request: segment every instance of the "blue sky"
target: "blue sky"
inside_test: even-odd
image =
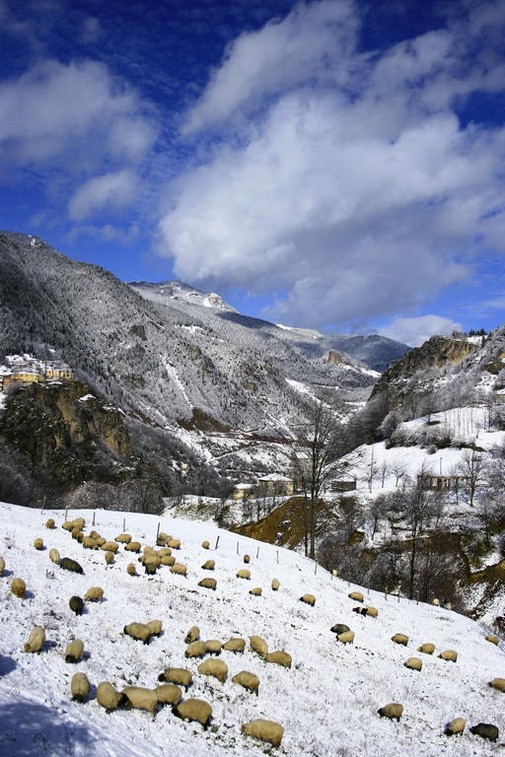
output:
[[[458,0],[319,0],[296,3],[289,0],[135,0],[0,0],[0,228],[39,235],[71,257],[100,264],[126,281],[175,279],[218,292],[242,312],[289,324],[340,332],[379,332],[415,345],[434,333],[448,333],[455,328],[494,328],[504,322],[505,302],[505,2]]]

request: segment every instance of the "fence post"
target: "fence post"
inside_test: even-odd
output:
[[[125,516],[123,519],[123,532],[125,532]]]
[[[218,534],[216,541],[215,548],[214,548],[216,551],[219,543],[220,536]]]
[[[260,549],[259,546],[258,546],[256,554],[256,560],[259,556]]]
[[[160,522],[158,522],[157,526],[156,539],[156,543],[157,543],[159,535],[160,529]]]
[[[239,543],[237,540],[236,547],[236,552],[238,556],[239,553]]]
[[[279,565],[279,553],[277,549],[276,554],[277,565],[278,563]]]
[[[95,526],[95,518],[96,512],[94,509],[93,514],[92,525]]]

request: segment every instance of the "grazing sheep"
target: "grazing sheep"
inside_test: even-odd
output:
[[[207,659],[198,666],[198,672],[204,675],[209,675],[215,677],[223,684],[226,682],[228,674],[228,666],[223,660],[213,659]]]
[[[395,633],[391,638],[391,640],[395,643],[402,645],[407,646],[409,640],[408,636],[402,633]]]
[[[220,655],[222,648],[222,643],[218,640],[207,640],[204,642],[205,648],[205,652],[208,654]]]
[[[262,588],[260,587],[255,587],[250,590],[249,591],[248,593],[253,596],[261,596],[262,594]]]
[[[85,573],[84,572],[82,566],[76,561],[71,558],[67,557],[63,557],[60,561],[60,567],[63,569],[81,574]]]
[[[37,537],[34,541],[33,545],[35,549],[40,551],[44,549],[44,545],[43,540],[41,537]]]
[[[189,644],[200,639],[200,631],[198,627],[199,626],[192,626],[186,635],[185,640],[185,644]]]
[[[66,664],[67,663],[75,663],[79,662],[82,658],[84,653],[84,643],[79,639],[75,639],[67,645],[64,654]]]
[[[130,534],[126,533],[120,533],[119,535],[115,537],[114,541],[121,544],[128,544],[132,541],[132,537]]]
[[[432,655],[435,650],[435,645],[432,643],[425,643],[418,647],[417,651],[421,652],[422,653]]]
[[[337,635],[337,640],[342,643],[345,644],[353,644],[354,642],[355,635],[354,631],[350,630],[343,633]]]
[[[53,548],[49,550],[49,557],[50,561],[57,565],[59,565],[60,561],[60,556],[59,551],[55,548]]]
[[[456,662],[458,657],[458,653],[456,651],[452,650],[444,650],[437,656],[440,658],[444,660]]]
[[[148,561],[144,563],[145,574],[148,575],[155,575],[160,564],[160,562]]]
[[[156,554],[161,558],[169,556],[171,556],[171,549],[168,547],[161,547],[161,548],[157,550]]]
[[[422,664],[423,666],[422,660],[416,657],[410,657],[404,662],[404,666],[411,670],[420,671],[422,670]]]
[[[469,729],[472,734],[480,736],[482,738],[495,742],[499,739],[499,731],[498,727],[492,724],[482,723],[478,723],[477,725],[473,726]]]
[[[217,583],[216,579],[212,578],[203,578],[198,584],[198,586],[209,589],[214,590],[216,590],[217,584]]]
[[[277,650],[267,654],[264,658],[266,662],[270,662],[281,666],[287,668],[291,668],[292,664],[292,658],[290,654],[282,650]]]
[[[81,543],[84,538],[84,534],[82,530],[77,527],[74,527],[71,531],[71,537],[75,540],[79,541]]]
[[[257,719],[241,725],[241,729],[242,733],[268,743],[272,744],[272,746],[277,747],[280,745],[284,732],[283,726],[274,721],[263,719]]]
[[[90,691],[90,683],[86,674],[82,672],[76,672],[71,679],[71,689],[72,699],[73,699],[79,702],[84,702]]]
[[[145,710],[151,714],[153,719],[155,716],[158,704],[158,696],[156,690],[134,686],[128,686],[123,689],[123,693],[126,697],[127,703],[131,708]]]
[[[208,540],[204,540],[201,545],[203,549],[209,549],[210,547],[209,541]]]
[[[202,641],[194,641],[187,646],[185,652],[185,657],[189,658],[198,657],[202,657],[206,654],[205,643]]]
[[[370,617],[377,618],[378,616],[378,612],[377,608],[370,606],[369,606],[362,609],[361,614]]]
[[[125,551],[136,553],[140,553],[142,546],[140,542],[136,541],[133,541],[125,545]]]
[[[34,653],[38,653],[42,650],[46,640],[45,629],[41,626],[35,626],[30,633],[27,641],[24,645],[24,652]]]
[[[118,691],[108,682],[100,682],[97,687],[96,696],[97,702],[109,712],[116,709],[124,702],[125,696],[124,694]]]
[[[236,574],[236,577],[241,579],[250,580],[250,570],[248,569],[239,569]]]
[[[180,549],[181,547],[181,541],[178,539],[169,539],[166,545],[172,549]]]
[[[311,606],[314,606],[316,601],[316,597],[314,595],[310,594],[304,594],[299,598],[299,602],[300,601],[307,604]]]
[[[157,686],[155,689],[158,699],[159,704],[169,704],[174,705],[179,703],[182,698],[182,692],[179,686],[169,683],[165,683]]]
[[[185,577],[187,576],[187,566],[181,563],[180,563],[175,562],[170,568],[170,572],[177,575],[181,575]]]
[[[160,558],[160,564],[165,566],[169,566],[170,567],[174,565],[176,561],[175,557],[171,555],[162,555]]]
[[[104,551],[110,551],[114,553],[114,554],[118,552],[119,547],[118,543],[114,541],[103,541],[105,542],[101,545],[101,549]]]
[[[246,643],[244,639],[239,637],[232,637],[225,643],[223,645],[222,649],[226,651],[230,651],[236,653],[243,653],[245,649],[245,645]]]
[[[164,532],[160,531],[158,535],[156,540],[157,546],[164,546],[170,541],[172,537]]]
[[[494,634],[489,634],[485,636],[485,640],[496,645],[500,644],[499,643],[499,637]]]
[[[84,600],[79,596],[75,595],[70,598],[69,603],[70,609],[77,615],[82,615],[84,607]]]
[[[95,538],[92,537],[88,535],[89,536],[84,536],[82,543],[83,548],[88,549],[94,549],[94,550],[98,549],[98,545]]]
[[[265,657],[268,653],[268,646],[264,639],[257,635],[250,636],[250,647],[252,651],[256,653],[261,657]]]
[[[163,624],[162,620],[157,619],[155,620],[148,621],[147,625],[150,630],[151,636],[160,636],[162,632]]]
[[[0,576],[2,576],[5,570],[5,561],[3,557],[1,555],[0,558]]]
[[[144,645],[149,642],[151,635],[151,630],[148,625],[142,623],[134,622],[124,626],[123,633],[133,638],[133,639],[143,641]]]
[[[127,572],[130,576],[134,576],[137,575],[136,570],[136,565],[135,567],[134,563],[129,563],[126,568]]]
[[[348,625],[342,623],[338,623],[333,626],[330,630],[331,632],[336,634],[337,636],[343,633],[350,631],[350,629]]]
[[[280,583],[278,579],[277,578],[273,578],[271,584],[271,588],[273,591],[277,591],[279,589],[280,585]]]
[[[488,685],[497,690],[501,692],[505,693],[505,678],[495,678],[491,681],[490,681]]]
[[[105,561],[107,565],[111,565],[113,564],[115,559],[115,554],[112,552],[108,551],[106,552],[105,553]]]
[[[237,684],[248,690],[249,692],[254,693],[258,696],[259,692],[259,688],[260,680],[258,676],[253,673],[246,671],[241,671],[232,677],[232,682]]]
[[[62,525],[62,529],[66,530],[70,532],[73,530],[74,526],[74,525],[73,521],[67,521],[69,520],[65,521],[64,521]]]
[[[106,538],[104,538],[99,535],[98,535],[94,537],[97,545],[97,548],[103,548],[106,543]],[[108,550],[108,549],[105,551],[115,551],[113,550]],[[112,542],[107,542],[108,543],[110,544]]]
[[[54,529],[55,527],[55,522],[53,518],[49,518],[45,523],[45,527],[48,529]]]
[[[434,598],[432,601],[432,604],[435,606],[440,606],[440,600],[438,598]]]
[[[364,601],[364,597],[362,593],[358,591],[353,591],[348,594],[349,598],[355,601],[363,603],[362,602]]]
[[[203,565],[200,567],[205,570],[214,570],[215,568],[215,561],[212,559],[208,559],[210,560],[205,561]]]
[[[158,681],[162,681],[184,687],[186,691],[193,682],[192,674],[189,670],[182,668],[166,668],[158,677]]]
[[[403,705],[399,703],[389,703],[384,706],[378,709],[378,713],[380,717],[386,717],[390,719],[396,719],[398,723],[403,713]]]
[[[24,598],[26,591],[26,584],[24,580],[20,578],[13,578],[10,584],[10,588],[12,593],[16,596],[20,598]]]
[[[250,562],[250,556],[248,554],[244,554],[243,558],[243,562],[246,564],[249,564]]]
[[[100,533],[95,530],[91,530],[93,531],[90,531],[89,536],[95,540],[102,539]],[[105,540],[104,538],[102,543],[106,541]]]
[[[457,735],[463,733],[466,726],[466,720],[462,718],[456,718],[446,724],[444,730],[444,734],[448,736]]]
[[[200,722],[206,731],[212,717],[212,708],[210,704],[204,700],[198,699],[189,699],[179,703],[179,704],[174,707],[173,713],[184,720]]]
[[[89,588],[86,592],[85,597],[85,601],[94,602],[101,602],[103,599],[104,592],[102,588],[98,586],[94,586]]]

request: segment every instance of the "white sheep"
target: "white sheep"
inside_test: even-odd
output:
[[[207,729],[212,717],[212,708],[210,704],[204,700],[198,699],[188,699],[175,706],[174,713],[179,717],[185,720],[200,722],[204,729]]]
[[[71,693],[73,699],[79,702],[83,702],[89,694],[90,688],[90,683],[88,678],[86,674],[82,672],[78,672],[73,675],[71,682]]]
[[[232,682],[237,684],[241,686],[249,691],[258,695],[259,691],[259,687],[260,681],[259,677],[255,674],[247,671],[241,671],[232,677]]]
[[[380,717],[386,717],[390,719],[396,719],[398,723],[403,713],[403,705],[399,703],[393,702],[395,703],[389,703],[382,707],[378,709],[378,713]]]
[[[45,630],[43,626],[35,626],[30,633],[27,641],[24,646],[24,652],[33,653],[40,653],[45,643],[46,639]]]
[[[97,685],[96,698],[98,703],[108,711],[116,710],[123,703],[125,698],[124,694],[116,690],[114,686],[108,682],[102,682]]]
[[[311,606],[314,606],[316,601],[316,597],[312,594],[306,593],[299,598],[299,602],[300,601],[307,604]]]
[[[448,736],[462,734],[466,726],[466,720],[460,717],[454,719],[446,724],[444,730],[444,734]]]
[[[204,675],[209,675],[215,677],[224,685],[228,675],[228,665],[221,659],[210,658],[201,663],[198,667],[198,672]]]
[[[66,663],[75,663],[79,662],[82,658],[84,654],[84,645],[83,641],[79,639],[75,639],[68,644],[65,649],[64,656]]]
[[[148,688],[133,686],[128,686],[123,689],[123,693],[126,698],[128,703],[132,708],[145,710],[151,714],[152,718],[154,718],[158,704],[158,696],[157,691]]]
[[[422,664],[423,666],[422,660],[416,657],[410,657],[404,662],[404,666],[411,670],[420,671],[422,670]]]
[[[284,733],[284,729],[282,725],[274,721],[263,719],[257,719],[242,725],[241,729],[244,734],[271,744],[275,747],[279,747]]]
[[[165,682],[184,687],[186,691],[193,682],[192,674],[189,670],[182,668],[166,668],[158,677],[158,681]]]

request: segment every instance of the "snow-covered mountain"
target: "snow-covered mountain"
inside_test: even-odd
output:
[[[487,628],[450,610],[361,589],[335,577],[293,552],[225,532],[208,523],[107,511],[69,513],[69,517],[85,515],[87,534],[92,528],[110,540],[125,530],[144,545],[155,545],[158,529],[182,540],[174,555],[187,566],[187,577],[171,573],[166,565],[148,577],[135,559],[136,575],[130,576],[125,568],[136,557],[120,546],[112,565],[106,566],[103,551],[85,549],[62,527],[63,513],[0,505],[0,552],[6,561],[0,584],[0,755],[99,755],[160,757],[173,751],[182,757],[260,757],[270,745],[240,733],[242,725],[260,717],[278,722],[285,730],[277,754],[292,757],[317,757],[386,754],[390,757],[437,757],[441,754],[480,757],[498,754],[503,742],[505,693],[490,686],[489,681],[505,677],[503,641],[498,646],[486,640]],[[96,701],[96,686],[106,680],[120,691],[131,685],[155,689],[159,674],[168,667],[187,668],[194,681],[181,697],[203,699],[213,707],[210,728],[176,718],[169,706],[160,707],[154,719],[145,711],[120,708],[108,713]],[[185,658],[185,633],[196,624],[203,640],[239,637],[247,641],[243,654],[223,650],[218,659],[228,667],[224,682],[198,671],[202,660]],[[163,632],[145,645],[122,632],[126,623],[156,620],[162,620]],[[270,650],[283,650],[291,656],[291,668],[268,662],[250,650],[250,636],[261,635]],[[70,596],[83,596],[92,585],[104,588],[103,602],[86,602],[83,615],[74,615],[69,606]],[[71,700],[70,681],[76,671],[87,674],[92,689],[82,704]],[[46,639],[40,655],[22,651],[33,626],[44,626]],[[81,563],[83,574],[69,572],[48,559],[50,548]],[[242,669],[260,677],[258,697],[231,680]],[[497,726],[501,734],[496,744],[470,732],[470,727],[482,722]],[[73,664],[65,661],[65,648],[72,639],[83,640],[84,658]],[[392,701],[404,705],[399,722],[379,717],[377,710]],[[354,644],[340,643],[330,629],[339,622],[348,625],[355,633]],[[446,723],[460,717],[467,723],[461,736],[444,736]],[[251,581],[235,578],[246,553],[250,555]],[[14,577],[24,578],[27,591],[22,599],[9,590]],[[198,584],[209,575],[218,581],[214,592]],[[352,610],[375,606],[379,617],[369,617]],[[444,649],[457,651],[456,663],[439,658]],[[423,662],[421,671],[404,666],[413,656]],[[315,595],[314,607],[299,601],[306,592]],[[352,591],[363,591],[364,603],[353,601],[348,595]],[[433,643],[435,654],[418,652],[419,645]],[[406,634],[406,646],[391,641],[396,633]],[[33,548],[35,537],[43,537],[44,550]],[[56,520],[56,529],[43,528],[49,516]],[[213,572],[201,567],[209,559],[216,561]],[[270,588],[274,576],[281,583],[277,592]],[[250,595],[251,586],[262,588],[261,596]]]

